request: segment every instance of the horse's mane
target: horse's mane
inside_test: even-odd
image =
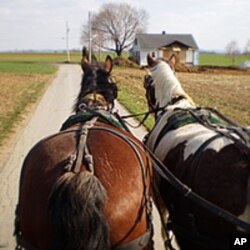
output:
[[[182,96],[190,102],[190,104],[194,105],[195,107],[195,104],[192,99],[184,90],[181,85],[181,84],[178,79],[175,75],[170,66],[167,62],[163,61],[159,61],[156,66],[155,66],[151,69],[151,73],[154,79],[154,84],[157,85],[156,92],[157,98],[161,98],[160,99],[163,104],[164,105],[170,102],[171,98],[179,96]]]

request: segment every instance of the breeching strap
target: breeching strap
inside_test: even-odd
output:
[[[89,121],[88,121],[83,124],[81,124],[81,128],[79,132],[80,134],[78,143],[76,160],[72,170],[75,173],[79,173],[81,168],[83,157],[84,155],[88,168],[88,170],[93,173],[94,173],[93,161],[93,157],[92,156],[89,152],[87,145],[87,138],[89,130],[89,129],[93,127],[97,119],[97,117],[94,117],[94,118]]]

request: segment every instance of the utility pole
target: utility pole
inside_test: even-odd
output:
[[[92,49],[92,43],[91,45],[92,39],[92,34],[91,19],[91,13],[89,10],[89,58],[88,58],[90,63],[91,63],[92,53],[91,55]]]
[[[68,64],[70,62],[70,58],[69,43],[69,32],[70,30],[68,25],[68,21],[66,21],[66,45],[67,59]]]

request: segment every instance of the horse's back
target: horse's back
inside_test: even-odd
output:
[[[111,241],[118,243],[117,239],[122,240],[125,236],[124,232],[133,231],[137,233],[132,237],[137,237],[144,231],[146,218],[145,209],[143,213],[143,208],[145,201],[145,195],[144,190],[148,189],[151,172],[149,165],[149,159],[143,148],[142,144],[128,133],[125,132],[118,129],[113,128],[111,129],[119,133],[114,134],[111,132],[105,132],[101,130],[90,132],[88,143],[90,152],[94,156],[95,174],[101,182],[107,191],[109,200],[116,202],[107,203],[104,209],[109,221],[109,225],[111,225]],[[136,142],[141,147],[135,146],[135,150],[128,141],[124,140],[123,136]],[[141,157],[142,161],[142,166],[138,158]],[[145,182],[143,180],[145,174]],[[137,210],[139,214],[135,213]],[[138,152],[136,154],[134,150]]]
[[[155,150],[160,155],[161,159],[167,168],[180,180],[189,187],[196,193],[202,197],[237,216],[243,214],[247,204],[246,197],[249,168],[249,164],[243,151],[231,140],[222,136],[212,139],[217,134],[209,131],[205,128],[201,129],[204,133],[199,133],[199,129],[200,125],[192,124],[193,128],[198,127],[197,131],[188,129],[184,132],[185,127],[181,128],[183,133],[178,134],[178,130],[169,132],[170,135],[166,135],[162,142],[159,142]],[[198,232],[211,238],[226,242],[231,234],[238,231],[232,224],[202,208],[200,205],[193,202],[181,194],[160,176],[158,176],[158,187],[162,197],[167,207],[171,214],[171,219],[174,224],[175,232],[180,240],[184,235],[178,227],[182,227],[186,233],[191,229],[191,231]],[[175,138],[172,142],[169,138]],[[164,145],[167,150],[164,151]]]

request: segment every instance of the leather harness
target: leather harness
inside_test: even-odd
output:
[[[94,115],[91,120],[81,123],[80,129],[75,130],[64,130],[60,133],[66,133],[77,132],[79,136],[77,148],[77,152],[75,154],[71,155],[64,167],[65,171],[71,171],[78,174],[81,169],[82,161],[84,159],[88,171],[94,174],[94,166],[93,157],[88,150],[87,141],[89,130],[101,130],[106,131],[115,135],[123,139],[128,143],[135,153],[138,159],[142,173],[143,179],[144,192],[145,204],[147,220],[147,228],[146,232],[135,239],[123,245],[113,247],[112,250],[140,250],[146,247],[149,243],[152,238],[153,233],[152,218],[152,202],[147,190],[146,185],[146,174],[144,170],[144,165],[140,154],[137,147],[144,151],[144,148],[135,141],[125,135],[120,133],[112,128],[103,127],[97,126],[99,127],[94,126],[96,121],[97,121],[99,112],[93,111]],[[16,210],[15,229],[14,234],[16,237],[16,250],[26,249],[29,250],[38,250],[23,238],[22,235],[19,224],[19,204],[17,204]],[[45,140],[54,136],[56,136],[52,135],[44,139]],[[88,111],[92,111],[89,108]]]

